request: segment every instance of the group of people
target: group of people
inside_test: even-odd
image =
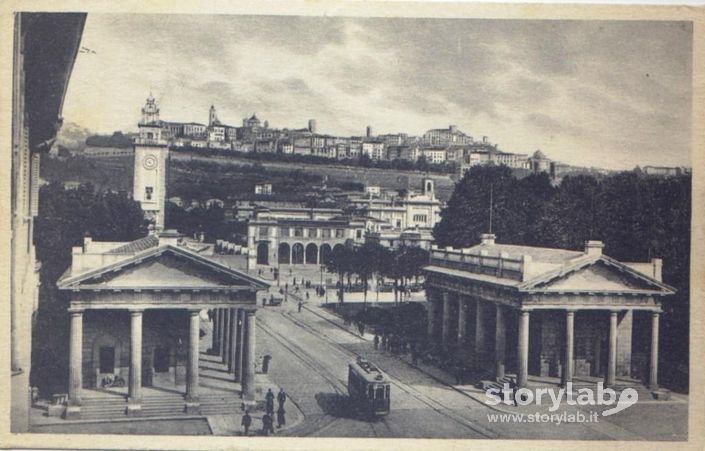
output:
[[[274,402],[275,396],[270,387],[265,396],[265,413],[262,418],[262,434],[268,436],[275,433],[274,424],[275,419]],[[278,408],[276,412],[276,418],[277,428],[280,428],[286,424],[285,411],[284,406],[287,399],[287,395],[283,389],[282,388],[276,396],[278,404]],[[249,430],[252,424],[252,418],[250,415],[248,410],[246,410],[242,418],[241,425],[243,429],[243,435],[249,435]]]

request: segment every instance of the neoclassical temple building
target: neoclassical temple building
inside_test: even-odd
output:
[[[203,255],[205,247],[190,246],[176,231],[158,232],[132,242],[95,242],[86,237],[84,245],[73,248],[72,265],[58,281],[58,287],[70,294],[70,365],[68,403],[65,414],[67,418],[81,417],[82,391],[91,388],[100,388],[120,378],[128,388],[124,412],[129,415],[142,413],[143,387],[156,387],[182,391],[184,395],[184,412],[196,414],[199,410],[199,348],[201,315],[208,311],[214,312],[215,334],[213,341],[234,380],[242,383],[242,394],[245,402],[253,400],[255,395],[256,309],[256,292],[269,288],[267,282],[218,263]]]
[[[615,385],[618,378],[641,380],[652,388],[658,388],[658,362],[659,318],[663,299],[676,291],[661,281],[662,261],[656,258],[647,263],[624,263],[604,255],[602,241],[587,241],[583,252],[550,248],[497,244],[494,235],[484,234],[479,245],[464,249],[432,248],[429,265],[425,269],[429,312],[428,335],[433,343],[447,355],[454,356],[469,368],[487,372],[500,379],[510,372],[516,374],[518,386],[526,386],[529,375],[560,377],[564,384],[579,376],[604,377],[606,385]]]

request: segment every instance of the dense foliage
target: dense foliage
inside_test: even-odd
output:
[[[555,187],[544,173],[519,179],[514,178],[507,167],[474,167],[459,181],[434,230],[435,239],[439,246],[467,247],[479,243],[479,235],[492,230],[500,243],[532,245],[581,250],[585,240],[602,240],[605,244],[604,253],[621,261],[647,261],[655,256],[663,259],[663,280],[678,290],[677,295],[666,300],[661,347],[669,351],[660,354],[665,360],[662,366],[666,378],[683,379],[688,361],[688,333],[691,200],[691,177],[687,175],[672,177],[653,177],[633,172],[622,172],[599,180],[587,175],[567,176]]]
[[[334,248],[325,264],[328,271],[339,275],[338,285],[339,291],[338,298],[341,304],[344,300],[344,284],[346,277],[349,286],[352,275],[356,275],[362,283],[365,303],[367,299],[368,281],[374,277],[391,279],[394,284],[395,301],[401,301],[400,294],[404,292],[408,280],[419,277],[423,266],[427,265],[429,257],[428,251],[418,247],[404,246],[394,249],[390,249],[375,243],[367,243],[356,247],[351,244],[344,246],[338,246]]]
[[[87,146],[104,147],[131,148],[133,145],[133,140],[131,136],[123,134],[121,131],[115,131],[111,136],[105,135],[93,135],[87,136],[85,142]]]

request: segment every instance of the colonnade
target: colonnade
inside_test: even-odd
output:
[[[428,336],[433,340],[440,334],[440,348],[447,352],[453,346],[457,351],[457,357],[466,363],[470,350],[476,355],[492,354],[494,358],[494,372],[497,379],[505,377],[507,336],[506,316],[515,312],[517,319],[517,340],[516,344],[517,368],[517,386],[523,387],[527,386],[529,361],[529,336],[531,315],[534,310],[527,308],[519,309],[488,300],[437,290],[428,293],[436,293],[440,296],[430,296],[428,304]],[[575,324],[576,308],[560,307],[552,307],[551,310],[561,310],[565,316],[564,338],[565,347],[563,355],[562,385],[573,381],[574,372]],[[623,309],[609,309],[609,333],[607,367],[605,374],[605,386],[614,386],[616,382],[618,323],[618,318]],[[650,389],[658,389],[658,363],[659,311],[651,311],[651,334],[649,384]],[[495,309],[495,320],[494,349],[488,349],[485,332],[487,326],[489,305]],[[468,328],[467,313],[472,306],[476,309],[474,315],[475,321],[473,347],[468,347],[467,342]],[[451,337],[452,311],[458,312],[456,337]],[[436,319],[439,314],[441,330],[437,331]]]

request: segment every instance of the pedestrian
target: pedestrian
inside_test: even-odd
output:
[[[509,382],[510,397],[511,397],[515,406],[518,406],[518,404],[516,396],[517,386],[515,378],[511,378]]]
[[[298,303],[298,313],[300,313],[302,309],[302,303],[300,300]]]
[[[365,328],[364,323],[360,322],[358,322],[358,329],[360,336],[364,336],[364,332]]]
[[[373,341],[374,345],[374,349],[377,350],[378,350],[380,341],[379,335],[375,333]]]
[[[309,292],[307,290],[306,295],[306,300],[308,301],[310,298]]]
[[[274,412],[274,395],[271,389],[271,387],[266,394],[265,398],[266,404],[266,412],[269,413],[273,414]]]
[[[387,349],[387,340],[388,342],[387,335],[385,334],[383,334],[381,339],[382,349],[385,350]]]
[[[247,436],[249,435],[249,427],[251,426],[252,420],[251,416],[249,414],[248,410],[245,410],[245,412],[242,418],[241,425],[244,429],[244,435]]]
[[[462,368],[459,364],[457,365],[456,365],[454,369],[455,369],[454,374],[455,372],[455,381],[456,385],[461,385],[462,379]]]
[[[265,307],[266,305],[266,300],[267,300],[265,296],[262,300],[262,306]]]
[[[268,412],[262,417],[263,429],[263,433],[265,436],[269,436],[269,432],[274,433],[273,425],[273,421],[272,418]]]
[[[287,395],[283,389],[284,388],[280,388],[280,390],[278,394],[277,393],[277,398],[279,405],[280,408],[282,408],[287,399]]]
[[[282,426],[286,424],[285,415],[285,411],[282,405],[281,404],[277,411],[277,428],[281,428]]]

